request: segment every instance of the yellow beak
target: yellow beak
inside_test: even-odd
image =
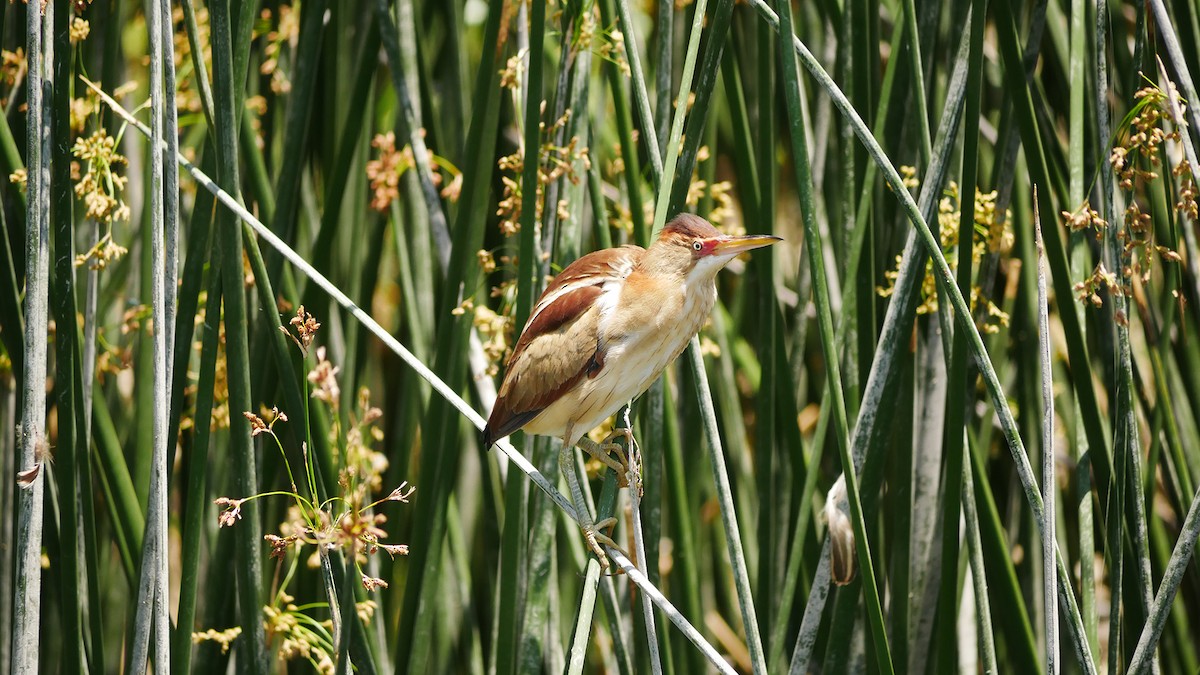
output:
[[[712,250],[712,255],[734,255],[751,250],[775,244],[783,239],[779,237],[770,235],[748,235],[737,237],[725,237],[715,243]]]

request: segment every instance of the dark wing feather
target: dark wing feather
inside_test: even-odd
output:
[[[491,443],[520,429],[585,377],[595,377],[603,366],[604,356],[600,347],[596,312],[591,312],[606,283],[625,278],[644,250],[634,245],[598,251],[581,257],[566,268],[552,281],[539,299],[508,361],[506,376],[484,431],[485,446],[490,447]]]

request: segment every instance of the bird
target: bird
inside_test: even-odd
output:
[[[485,448],[519,430],[560,440],[560,470],[566,478],[588,543],[603,565],[606,560],[596,540],[596,532],[578,486],[572,449],[577,445],[604,460],[586,434],[644,392],[679,355],[703,325],[717,301],[716,274],[741,253],[778,243],[782,238],[770,235],[725,236],[703,217],[684,212],[669,221],[649,248],[627,245],[595,251],[576,259],[552,279],[534,306],[506,364],[506,372],[482,435]]]

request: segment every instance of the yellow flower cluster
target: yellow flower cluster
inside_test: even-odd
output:
[[[976,189],[973,218],[972,264],[975,269],[987,257],[1008,254],[1015,240],[1008,222],[1012,220],[1007,213],[997,213],[997,192],[982,192]],[[943,197],[940,201],[937,216],[938,234],[943,254],[951,271],[957,269],[961,208],[958,185],[952,180],[947,186]],[[1009,316],[985,294],[982,286],[974,285],[971,289],[969,303],[980,333],[995,333],[1009,324]],[[926,264],[925,274],[921,281],[920,302],[916,310],[918,314],[930,314],[939,311],[938,295],[932,260]],[[897,254],[895,268],[883,272],[887,284],[876,289],[880,297],[889,297],[894,293],[901,257]],[[914,167],[901,166],[900,171],[906,188],[915,189],[919,184]]]
[[[75,194],[84,202],[87,217],[110,225],[115,221],[129,220],[130,209],[119,196],[125,190],[127,178],[114,170],[119,166],[127,164],[127,159],[116,150],[116,139],[108,135],[105,130],[99,129],[89,136],[77,138],[71,152],[75,157],[86,163],[87,169],[75,185]]]

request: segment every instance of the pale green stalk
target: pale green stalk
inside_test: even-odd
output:
[[[25,254],[26,266],[25,347],[21,425],[19,437],[17,520],[16,536],[17,554],[16,594],[13,600],[12,671],[18,673],[38,673],[39,651],[43,498],[46,478],[42,469],[47,453],[45,430],[46,397],[49,247],[49,182],[50,126],[49,112],[44,104],[43,79],[53,60],[52,53],[43,54],[44,23],[51,24],[54,5],[48,2],[44,17],[36,11],[27,12],[27,52],[29,59],[27,109],[27,208]],[[47,49],[52,41],[44,40]]]
[[[1056,675],[1059,671],[1058,636],[1058,616],[1055,598],[1057,594],[1057,578],[1055,574],[1056,477],[1054,447],[1054,408],[1049,339],[1048,298],[1041,224],[1036,199],[1037,186],[1034,186],[1034,219],[1037,255],[1038,329],[1038,350],[1041,374],[1042,417],[1041,440],[1042,470],[1042,499],[1046,506],[1045,525],[1042,530],[1043,602],[1045,613],[1045,659],[1047,675]]]
[[[154,399],[152,415],[153,441],[147,520],[148,530],[143,541],[143,553],[133,636],[131,671],[138,673],[146,671],[149,645],[152,638],[157,667],[169,672],[170,665],[169,644],[170,621],[166,596],[168,587],[167,536],[168,503],[167,426],[169,403],[166,342],[173,318],[166,315],[163,192],[164,187],[163,136],[163,28],[162,3],[152,0],[148,6],[151,113],[149,208],[151,271],[151,300],[153,323],[153,380],[140,386],[152,386]]]

